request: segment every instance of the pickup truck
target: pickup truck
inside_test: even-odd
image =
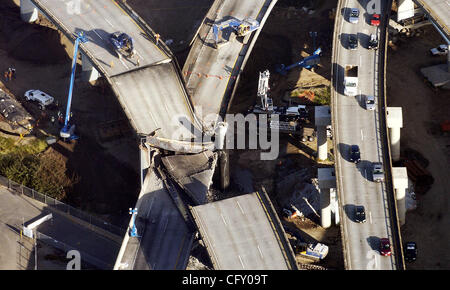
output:
[[[358,81],[358,66],[354,65],[346,65],[345,69],[344,80],[344,94],[347,96],[355,96],[357,95]]]
[[[438,46],[438,47],[430,49],[430,53],[434,56],[439,55],[447,55],[448,53],[448,46],[444,44],[442,44]]]
[[[48,106],[53,103],[54,99],[53,97],[39,90],[29,90],[25,92],[24,96],[27,101],[37,101],[39,105],[40,109],[44,110],[46,106]]]

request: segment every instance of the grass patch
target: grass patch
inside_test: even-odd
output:
[[[15,140],[11,138],[1,137],[0,135],[0,155],[11,154],[36,154],[44,151],[48,146],[45,140],[39,139],[32,140],[29,144],[21,145],[17,145]]]

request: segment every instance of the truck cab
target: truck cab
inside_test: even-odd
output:
[[[355,96],[357,95],[358,83],[358,66],[352,65],[346,65],[345,69],[344,80],[344,94],[347,96]]]

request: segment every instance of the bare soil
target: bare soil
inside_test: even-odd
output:
[[[446,62],[445,57],[432,57],[428,50],[444,42],[432,25],[424,27],[420,37],[401,38],[396,51],[390,49],[388,53],[387,82],[387,93],[389,106],[401,106],[403,110],[403,127],[401,131],[401,142],[402,154],[405,149],[411,148],[420,152],[429,162],[427,169],[433,176],[434,182],[431,188],[426,194],[417,196],[418,208],[406,214],[406,224],[401,228],[403,241],[415,241],[418,246],[418,257],[416,262],[407,265],[407,269],[450,269],[450,255],[448,248],[450,241],[450,234],[448,230],[450,226],[449,201],[450,175],[450,137],[443,136],[439,131],[439,124],[445,120],[450,120],[450,91],[436,90],[426,83],[420,72],[420,68]]]

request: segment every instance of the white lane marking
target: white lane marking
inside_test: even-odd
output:
[[[262,259],[264,259],[264,257],[260,248],[259,245],[257,247],[258,249]]]
[[[371,225],[372,223],[372,215],[370,210],[369,212],[369,219]]]
[[[146,218],[148,218],[150,214],[153,204],[154,200],[154,196],[151,200],[151,202],[147,213]]]
[[[239,254],[238,257],[242,266],[243,269],[245,269],[245,267],[241,258]]]
[[[226,227],[227,225],[227,224],[223,215],[221,213],[221,217],[225,225]]]
[[[237,204],[239,208],[243,215],[245,215],[245,214],[238,201],[236,201]]]
[[[119,59],[123,65],[127,68],[128,71],[129,69],[129,68],[123,60],[124,59],[120,58]]]
[[[367,178],[367,171],[368,170],[364,169],[364,174],[366,180]]]
[[[96,31],[95,29],[91,30],[101,39],[104,40]]]
[[[363,134],[363,130],[361,128],[361,140],[363,140],[364,139]]]
[[[113,24],[108,20],[109,19],[104,18],[107,23],[112,27],[114,28]]]
[[[144,61],[145,60],[140,53],[136,51],[136,53],[139,57],[140,60]]]
[[[360,58],[359,64],[360,69],[362,66],[362,55],[360,55],[359,60]]]

